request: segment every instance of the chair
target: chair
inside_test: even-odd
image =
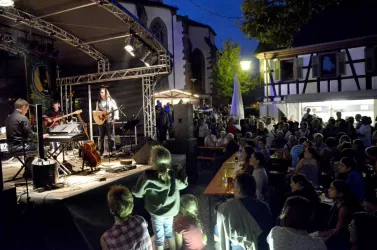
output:
[[[38,155],[38,151],[28,151],[24,152],[22,151],[18,151],[14,152],[6,151],[7,152],[2,152],[5,157],[9,158],[13,157],[17,159],[21,164],[21,167],[11,180],[14,180],[19,179],[21,179],[16,177],[21,173],[22,170],[26,168],[26,157]],[[25,156],[25,158],[21,158],[24,156]]]

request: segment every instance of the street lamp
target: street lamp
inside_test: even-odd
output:
[[[251,62],[253,61],[248,61],[244,60],[246,61],[241,61],[240,64],[241,64],[241,68],[243,71],[247,71],[250,70],[251,66]]]

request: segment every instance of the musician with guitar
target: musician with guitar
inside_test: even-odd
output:
[[[63,123],[65,122],[61,119],[57,119],[60,117],[64,115],[64,114],[60,109],[60,102],[57,100],[53,100],[52,105],[52,107],[46,110],[46,112],[42,115],[46,128],[48,128],[48,132],[58,125]],[[56,142],[51,142],[50,145],[50,150],[55,151],[59,146],[60,145]]]
[[[102,111],[102,116],[103,124],[98,126],[99,128],[99,134],[100,138],[99,149],[100,155],[102,156],[104,152],[104,138],[106,134],[108,138],[108,148],[111,153],[115,148],[115,141],[113,131],[113,127],[116,121],[119,120],[119,114],[118,107],[116,103],[112,98],[107,88],[101,88],[99,98],[96,105],[96,112]]]

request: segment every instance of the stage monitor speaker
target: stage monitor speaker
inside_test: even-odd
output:
[[[174,105],[174,131],[175,139],[178,140],[186,140],[192,138],[193,138],[193,108],[192,104],[176,104],[178,105]]]
[[[47,160],[39,159],[35,159],[32,164],[33,180],[33,185],[34,189],[40,188],[42,187],[50,190],[51,189],[58,183],[58,163],[54,160],[49,159]]]
[[[148,164],[148,162],[150,154],[151,148],[154,146],[159,145],[161,144],[156,141],[148,141],[134,154],[133,158],[137,164]]]

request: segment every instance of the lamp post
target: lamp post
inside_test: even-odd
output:
[[[241,68],[243,71],[249,71],[251,67],[251,62],[253,61],[250,61],[244,60],[240,62]]]

